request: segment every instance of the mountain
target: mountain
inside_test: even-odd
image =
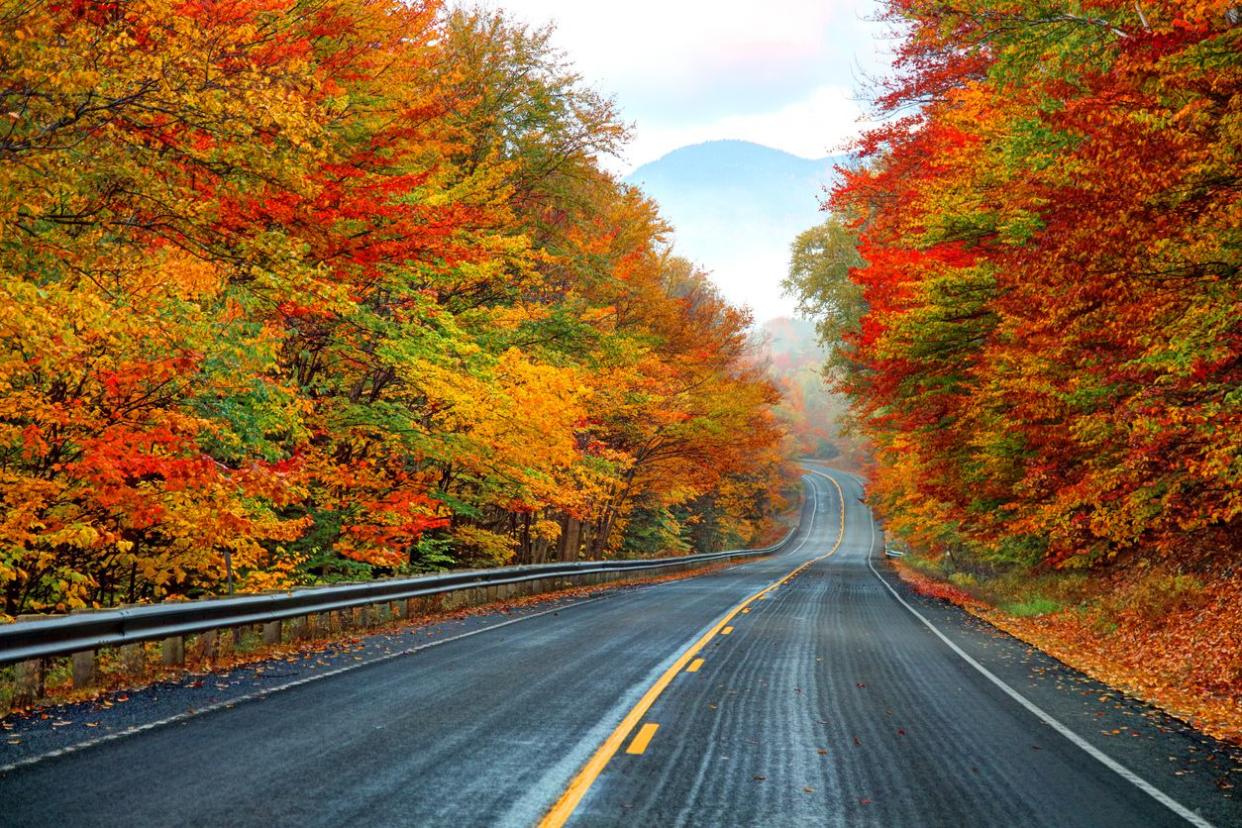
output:
[[[833,165],[844,162],[844,156],[806,159],[776,149],[744,141],[722,140],[683,147],[638,168],[625,179],[659,202],[663,216],[673,225],[676,251],[709,269],[723,292],[733,303],[750,305],[759,321],[791,313],[793,303],[782,297],[779,284],[787,269],[789,246],[798,233],[825,219],[818,205],[834,176]]]

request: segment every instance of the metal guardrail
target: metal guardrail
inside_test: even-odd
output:
[[[599,573],[620,573],[699,565],[733,558],[769,555],[783,548],[802,526],[802,520],[777,543],[769,547],[655,559],[592,561],[513,566],[297,590],[289,592],[163,604],[84,613],[0,625],[0,665],[194,634],[212,630],[270,623],[298,617],[468,590],[553,579],[582,580]]]

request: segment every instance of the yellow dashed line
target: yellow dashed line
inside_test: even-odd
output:
[[[670,667],[657,679],[584,765],[540,823],[540,828],[559,828],[566,823],[587,791],[622,745],[626,738],[675,677],[714,636],[733,631],[727,623],[757,600],[766,600],[769,593],[786,583],[817,561],[830,557],[839,549],[844,539],[845,523],[844,493],[838,482],[829,476],[820,474],[837,488],[840,504],[840,525],[838,535],[832,549],[822,555],[804,562],[782,578],[744,600],[682,653]],[[648,723],[642,727],[627,749],[627,753],[642,753],[659,725]]]
[[[733,631],[734,628],[731,626],[725,626],[720,632],[721,635],[730,635]]]
[[[626,749],[626,754],[637,755],[644,753],[653,736],[660,726],[655,723],[645,723]]]
[[[698,672],[705,662],[705,659],[701,658],[697,658],[686,668],[686,672]]]

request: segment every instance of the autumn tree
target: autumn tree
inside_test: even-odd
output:
[[[217,593],[231,582],[242,591],[455,565],[627,553],[660,554],[686,547],[696,502],[708,502],[720,532],[695,539],[709,545],[749,539],[777,503],[779,434],[768,426],[771,389],[742,370],[737,341],[744,319],[668,256],[656,207],[600,169],[598,155],[615,151],[626,134],[610,102],[585,86],[539,31],[490,12],[447,12],[437,4],[324,0],[174,4],[159,0],[62,4],[38,0],[0,13],[0,350],[0,580],[5,614]],[[669,543],[626,545],[626,522],[638,503],[684,508]],[[713,417],[751,426],[748,454],[711,427]],[[652,445],[635,437],[653,415],[669,421]]]
[[[861,263],[849,270],[867,308],[856,332],[845,335],[853,365],[843,382],[879,452],[875,495],[897,525],[935,548],[960,547],[994,559],[1078,566],[1144,553],[1200,561],[1237,550],[1242,512],[1239,309],[1238,92],[1241,77],[1236,10],[1230,2],[1093,2],[1087,7],[1031,2],[893,0],[888,18],[907,33],[894,74],[878,104],[890,118],[859,145],[869,163],[846,174],[831,203],[858,236]]]

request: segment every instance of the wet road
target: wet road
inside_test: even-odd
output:
[[[784,553],[698,578],[605,593],[600,597],[522,616],[473,619],[470,636],[347,671],[0,774],[0,825],[266,825],[614,825],[1137,826],[1242,824],[1242,812],[1220,780],[1238,768],[1232,753],[1135,702],[1101,703],[1108,690],[947,605],[910,595],[875,557],[879,544],[857,480],[836,471],[810,470],[802,524]]]

